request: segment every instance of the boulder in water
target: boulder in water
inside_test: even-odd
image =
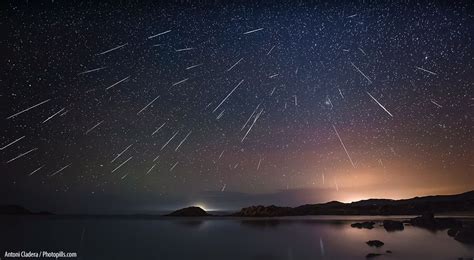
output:
[[[382,246],[385,244],[382,241],[378,240],[370,240],[366,242],[366,244],[372,247],[377,247],[377,248]]]

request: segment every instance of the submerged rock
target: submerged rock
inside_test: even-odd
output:
[[[367,221],[365,222],[359,222],[351,224],[351,227],[362,229],[364,228],[368,229],[372,229],[374,228],[375,222],[371,221]]]
[[[377,248],[382,246],[385,244],[382,241],[378,240],[370,240],[366,242],[366,244],[372,247],[377,247]]]
[[[455,237],[458,232],[459,232],[460,228],[454,227],[456,228],[450,228],[447,232],[448,236],[453,237]]]
[[[403,222],[390,220],[384,220],[383,223],[383,225],[386,231],[399,231],[404,230],[404,226]]]
[[[366,258],[373,258],[381,255],[383,254],[375,253],[370,253],[366,255]]]

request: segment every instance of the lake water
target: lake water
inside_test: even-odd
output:
[[[76,252],[79,259],[249,259],[364,259],[368,253],[385,253],[375,259],[454,259],[474,256],[474,245],[467,245],[457,242],[444,231],[434,232],[406,225],[405,231],[387,232],[380,225],[371,230],[353,228],[349,226],[354,220],[375,219],[377,217],[300,217],[265,219],[223,218],[160,218],[156,219],[124,218],[83,218],[52,216],[2,216],[0,220],[0,258],[4,260],[4,252],[29,251]],[[375,239],[382,240],[386,244],[378,249],[369,247],[364,242]],[[385,250],[391,250],[393,254],[386,254]]]

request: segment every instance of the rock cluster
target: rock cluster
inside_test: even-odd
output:
[[[389,220],[384,220],[383,222],[383,226],[385,230],[390,232],[393,231],[399,231],[404,230],[404,226],[403,222],[399,221]]]
[[[452,237],[456,240],[460,242],[470,244],[474,244],[474,225],[464,225],[460,227],[454,227],[448,230],[448,235]]]
[[[264,206],[258,205],[260,206],[254,206],[243,208],[237,213],[236,212],[235,216],[256,217],[270,217],[281,216],[290,215],[291,208],[289,207],[278,207],[273,205],[269,206]]]
[[[461,222],[455,219],[451,218],[434,218],[434,214],[432,213],[426,213],[421,216],[417,217],[416,217],[410,220],[409,223],[414,226],[420,227],[432,230],[441,230],[450,228],[454,227],[458,227],[463,226]]]
[[[371,221],[367,221],[365,222],[359,222],[351,224],[351,227],[362,229],[364,228],[367,229],[373,229],[375,224],[375,222]]]

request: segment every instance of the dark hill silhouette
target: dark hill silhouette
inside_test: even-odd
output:
[[[169,214],[165,215],[166,216],[174,216],[191,217],[208,216],[212,216],[209,214],[204,210],[202,208],[193,206],[194,207],[189,207],[177,210]]]
[[[319,215],[420,215],[428,212],[433,213],[474,212],[474,191],[470,191],[465,193],[453,195],[441,195],[421,197],[416,197],[409,199],[396,200],[386,199],[371,199],[348,203],[333,201],[327,203],[317,204],[308,204],[292,208],[288,207],[268,206],[254,206],[243,208],[232,216],[238,216],[261,217],[286,216]]]
[[[52,213],[46,211],[34,212],[31,211],[21,206],[12,204],[8,204],[10,205],[0,205],[0,215],[51,215]]]
[[[437,214],[444,213],[461,213],[465,212],[474,213],[474,190],[469,192],[453,195],[440,195],[420,197],[416,197],[409,199],[394,200],[388,199],[370,199],[349,203],[343,203],[338,201],[316,204],[307,204],[296,207],[264,206],[260,205],[243,208],[240,211],[228,216],[257,217],[295,216],[314,215],[421,215],[427,213]],[[0,205],[0,214],[17,215],[48,215],[53,213],[43,211],[36,213],[28,210],[22,206],[10,204],[12,205]],[[188,207],[173,212],[165,216],[213,216],[200,207]]]
[[[19,215],[33,214],[32,212],[18,205],[0,205],[0,214],[4,214]]]

